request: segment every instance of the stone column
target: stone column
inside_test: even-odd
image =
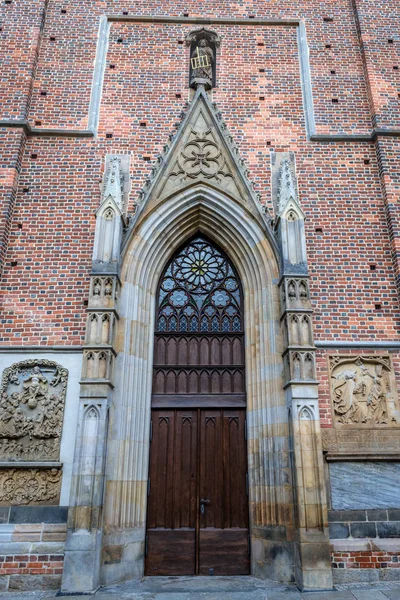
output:
[[[297,585],[304,590],[332,589],[332,579],[326,494],[323,467],[323,461],[318,402],[318,383],[316,379],[316,365],[312,323],[312,310],[310,301],[304,223],[305,216],[299,204],[293,153],[281,153],[272,155],[274,204],[277,216],[275,225],[280,245],[282,260],[282,270],[280,282],[281,298],[281,319],[284,332],[285,348],[283,355],[285,368],[285,393],[289,420],[296,534],[295,539],[295,572]]]
[[[101,204],[96,214],[96,227],[87,316],[86,338],[84,344],[78,427],[71,490],[62,590],[69,593],[90,592],[96,590],[100,584],[103,525],[103,510],[105,466],[108,425],[108,412],[112,397],[115,354],[114,345],[115,324],[118,318],[117,299],[119,284],[119,255],[124,222],[123,181],[121,175],[121,164],[126,167],[128,157],[111,156],[106,156],[106,165]]]

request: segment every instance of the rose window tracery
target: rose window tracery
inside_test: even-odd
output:
[[[159,289],[157,328],[158,332],[242,332],[241,303],[241,294],[237,276],[227,257],[207,240],[199,236],[192,241],[174,257],[166,270]]]

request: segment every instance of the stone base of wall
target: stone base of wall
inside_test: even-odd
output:
[[[400,580],[400,552],[368,552],[356,551],[354,552],[332,552],[332,559],[333,578],[335,583],[343,583],[363,581],[377,581],[384,580],[389,581]]]
[[[60,590],[62,575],[33,575],[35,576],[27,575],[13,575],[11,576],[0,576],[0,591],[16,592],[52,590]]]
[[[347,538],[340,540],[331,540],[332,571],[334,583],[370,582],[385,581],[400,581],[400,539],[384,539],[376,538],[354,539]]]
[[[54,589],[59,589],[61,585],[61,577],[63,572],[64,558],[64,554],[55,554],[27,553],[25,554],[8,554],[0,555],[0,591],[24,591]],[[17,552],[25,544],[21,543],[0,544],[0,547],[8,546],[11,551]],[[47,545],[49,551],[51,546],[57,546],[57,543],[45,544],[41,543],[43,551]],[[40,553],[40,547],[36,549]]]
[[[66,525],[67,511],[66,507],[48,506],[26,506],[22,507],[0,507],[0,591],[11,591],[9,592],[55,589],[60,589],[64,562],[64,551],[66,535]]]

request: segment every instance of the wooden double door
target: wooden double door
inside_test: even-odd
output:
[[[156,409],[152,411],[152,436],[150,466],[150,490],[148,504],[146,575],[245,575],[249,573],[249,546],[247,480],[247,464],[245,434],[245,409],[235,409],[193,408],[189,409]]]
[[[246,408],[242,291],[236,271],[225,254],[202,236],[197,236],[177,252],[165,269],[158,288],[154,354],[149,480],[148,498],[145,571],[147,575],[244,575],[249,573],[249,537],[247,485]]]

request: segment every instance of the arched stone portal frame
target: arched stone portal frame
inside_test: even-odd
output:
[[[283,343],[279,319],[280,311],[278,286],[279,264],[275,243],[260,211],[259,216],[207,185],[197,185],[165,200],[149,213],[140,214],[124,253],[121,276],[120,316],[115,347],[117,351],[114,398],[110,418],[106,479],[104,525],[104,557],[116,556],[117,560],[105,560],[102,569],[102,581],[107,584],[142,575],[144,570],[145,536],[150,434],[150,412],[152,379],[155,300],[158,281],[168,260],[181,245],[198,231],[205,234],[224,250],[236,267],[243,286],[245,315],[249,491],[252,574],[285,581],[293,580],[293,492],[291,484],[288,433],[288,413],[285,405],[282,355]]]

